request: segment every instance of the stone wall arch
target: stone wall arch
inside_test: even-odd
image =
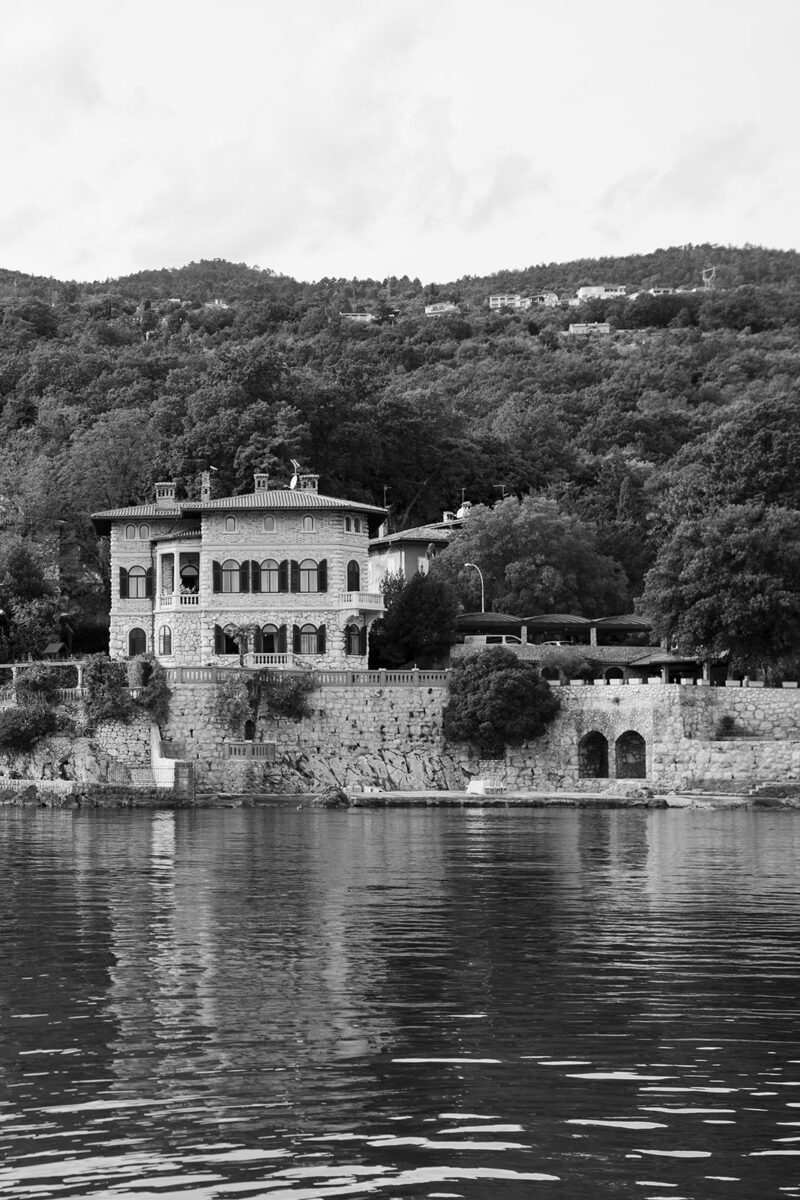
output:
[[[615,771],[617,779],[643,779],[647,777],[647,745],[644,737],[635,730],[629,729],[619,735],[615,743]]]
[[[596,729],[585,734],[578,743],[578,773],[580,778],[609,778],[609,748],[608,741],[604,735]]]

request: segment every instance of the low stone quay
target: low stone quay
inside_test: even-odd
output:
[[[800,809],[800,789],[799,785],[745,792],[725,791],[693,791],[661,793],[644,788],[620,792],[543,792],[523,791],[482,795],[456,790],[373,792],[349,793],[346,805],[336,806],[349,809],[459,808],[499,811],[518,808],[643,809]],[[10,781],[0,780],[0,807],[44,808],[80,811],[88,810],[143,809],[173,811],[182,809],[291,807],[310,810],[321,807],[316,793],[196,793],[193,799],[164,788],[124,788],[98,784],[88,785],[76,783],[70,788],[55,788],[47,781],[12,781],[25,786],[7,787]]]

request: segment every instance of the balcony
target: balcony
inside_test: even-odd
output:
[[[199,593],[162,593],[157,599],[156,606],[159,610],[169,609],[199,607]]]
[[[374,593],[359,591],[339,592],[338,597],[339,607],[343,607],[372,612],[383,612],[385,608],[383,596],[380,592]]]

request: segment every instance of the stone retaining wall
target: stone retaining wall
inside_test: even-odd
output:
[[[254,739],[275,744],[274,762],[227,759],[227,743],[241,741],[242,732],[221,728],[214,717],[214,688],[191,687],[174,690],[167,735],[182,743],[184,756],[195,763],[200,788],[234,791],[308,792],[333,782],[351,791],[379,787],[389,790],[463,789],[472,778],[485,778],[511,788],[531,790],[553,789],[590,790],[617,787],[615,749],[619,736],[633,730],[646,744],[646,782],[666,791],[701,781],[741,779],[743,783],[800,777],[800,692],[775,689],[735,689],[665,685],[661,686],[560,688],[561,712],[545,735],[533,743],[508,749],[504,759],[484,761],[468,746],[445,744],[441,731],[442,711],[448,695],[444,687],[365,688],[328,686],[311,694],[312,716],[299,722],[260,715]],[[609,780],[580,778],[578,744],[591,731],[603,734],[609,745]],[[723,740],[714,736],[722,717],[730,717],[739,736]]]

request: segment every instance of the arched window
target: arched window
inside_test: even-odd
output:
[[[314,517],[308,515],[303,517],[302,522],[302,528],[303,532],[313,532],[315,529]]]
[[[137,532],[135,524],[126,524],[124,534],[126,540],[132,540],[136,539]]]
[[[608,758],[608,741],[600,732],[592,731],[581,738],[578,747],[579,777],[584,778],[608,778],[609,771]]]
[[[345,516],[344,523],[345,531],[350,532],[352,531],[352,518],[349,516]]]
[[[632,730],[627,730],[617,739],[615,749],[616,773],[617,778],[646,778],[646,743],[644,738],[638,733]]]
[[[238,630],[236,626],[229,624],[223,628],[223,645],[222,654],[234,654],[238,655],[240,651],[240,645],[237,641]],[[243,652],[246,648],[244,643],[241,647]]]
[[[300,583],[299,590],[301,593],[318,592],[318,565],[315,560],[307,559],[300,562]]]
[[[279,630],[277,626],[273,624],[267,624],[257,631],[256,636],[256,644],[255,648],[257,653],[278,653],[279,637]]]
[[[347,567],[347,591],[356,592],[360,590],[360,568],[359,563],[355,560],[349,560]]]
[[[145,598],[147,594],[147,573],[144,567],[140,566],[134,566],[128,570],[128,594],[129,598]]]
[[[359,533],[361,532],[361,522],[359,518],[355,518],[353,523],[354,527],[354,532]]]
[[[224,593],[238,593],[240,590],[240,572],[239,563],[234,560],[227,560],[222,563],[221,574],[221,579],[222,585],[220,590]]]
[[[170,656],[172,653],[172,632],[170,626],[162,626],[159,631],[158,644],[159,650],[159,654],[163,656]]]
[[[364,644],[366,640],[366,631],[355,624],[347,626],[345,633],[345,651],[347,655],[361,655],[366,652],[366,648]]]
[[[225,519],[225,532],[228,533],[236,532],[237,526],[236,518],[232,516],[227,516]]]
[[[316,627],[312,624],[304,624],[300,630],[300,648],[299,652],[302,654],[316,654],[318,651],[318,632]]]
[[[613,679],[624,679],[624,673],[621,668],[611,667],[605,673],[605,677],[606,681]]]
[[[271,559],[263,560],[260,566],[261,576],[261,592],[278,592],[279,588],[279,563],[275,560]]]
[[[264,516],[263,527],[265,532],[275,532],[276,526],[275,520],[274,516]]]
[[[147,524],[143,524],[139,526],[138,535],[140,539],[144,540],[148,540],[150,537],[150,528]]]
[[[128,640],[128,652],[131,657],[145,653],[147,648],[146,632],[140,628],[135,628],[129,631]]]

